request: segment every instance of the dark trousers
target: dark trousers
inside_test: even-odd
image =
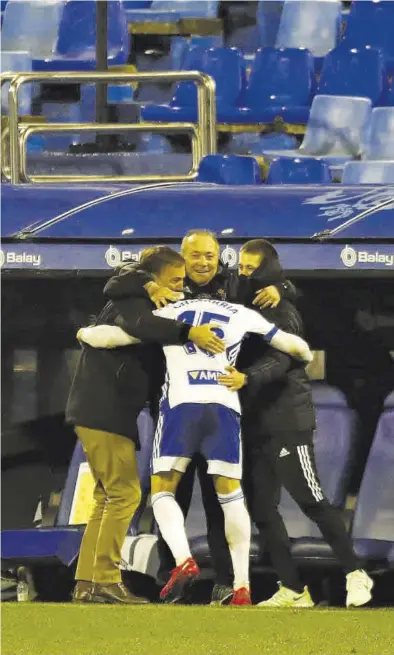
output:
[[[274,568],[283,585],[296,591],[302,591],[303,587],[295,564],[291,555],[290,541],[282,518],[278,510],[281,487],[284,486],[306,516],[317,524],[325,540],[331,547],[334,554],[347,573],[360,567],[360,563],[353,550],[352,543],[344,524],[340,510],[330,504],[322,491],[315,462],[311,432],[283,435],[256,445],[244,445],[244,489],[252,521],[258,527],[261,551],[268,550]]]
[[[182,477],[176,493],[176,498],[186,518],[190,505],[196,472],[199,479],[206,518],[208,543],[212,560],[212,565],[215,572],[215,583],[232,586],[232,565],[224,530],[224,516],[214,487],[212,477],[207,474],[207,463],[202,455],[197,454],[193,458],[186,472]],[[167,545],[159,534],[158,546],[160,563],[159,577],[164,579],[175,564],[173,557]]]

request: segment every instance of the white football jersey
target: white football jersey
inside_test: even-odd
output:
[[[224,405],[240,413],[240,405],[238,393],[230,391],[216,381],[219,375],[226,374],[225,367],[229,365],[234,366],[245,334],[251,332],[266,335],[275,329],[275,325],[270,323],[257,312],[240,305],[218,300],[204,299],[180,301],[155,311],[156,315],[184,322],[194,326],[213,323],[218,325],[217,334],[225,342],[226,350],[220,354],[212,354],[197,347],[192,341],[183,346],[177,345],[165,346],[164,351],[167,364],[167,374],[165,387],[163,391],[167,396],[170,408],[185,403],[215,403]]]

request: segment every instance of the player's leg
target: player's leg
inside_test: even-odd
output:
[[[201,451],[208,463],[208,473],[214,477],[214,484],[224,516],[225,532],[233,565],[234,577],[234,595],[231,604],[250,604],[249,583],[249,559],[251,530],[250,519],[247,511],[241,486],[242,470],[242,450],[241,441],[240,418],[236,412],[222,405],[213,404],[204,406],[204,420],[205,434],[200,447]]]
[[[346,574],[347,580],[347,606],[361,606],[370,601],[373,582],[361,567],[361,563],[354,551],[351,539],[347,531],[340,511],[329,503],[322,490],[316,466],[313,448],[312,433],[308,433],[297,439],[298,445],[293,446],[289,445],[287,449],[289,454],[283,457],[279,457],[279,469],[281,481],[304,513],[317,524],[325,540],[331,547]]]
[[[163,472],[152,475],[151,482],[152,505],[154,516],[163,537],[171,551],[177,565],[172,571],[168,582],[161,591],[160,598],[166,602],[175,603],[184,598],[191,585],[199,575],[199,569],[191,554],[186,534],[184,515],[175,498],[176,489],[182,475],[179,471],[173,470],[169,472]]]
[[[161,411],[155,436],[153,450],[151,488],[152,507],[155,518],[163,538],[169,547],[174,557],[176,566],[172,573],[169,581],[162,590],[160,596],[167,602],[177,602],[182,598],[190,582],[198,576],[199,570],[191,555],[185,529],[184,513],[175,498],[176,489],[183,474],[186,470],[191,460],[195,447],[194,443],[198,429],[199,407],[194,405],[184,404],[171,409],[167,408]]]
[[[249,557],[250,551],[251,529],[250,519],[246,507],[243,493],[239,479],[228,478],[218,475],[214,475],[214,484],[224,516],[225,535],[228,543],[233,566],[234,576],[234,594],[231,604],[239,605],[251,603],[249,587]]]

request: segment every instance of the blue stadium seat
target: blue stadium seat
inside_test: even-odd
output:
[[[321,74],[318,93],[328,95],[365,97],[370,98],[372,105],[380,104],[384,91],[387,86],[387,80],[385,74],[384,60],[380,51],[369,47],[348,49],[345,45],[341,45],[326,56]]]
[[[260,0],[257,11],[257,24],[259,35],[259,42],[262,47],[275,47],[279,27],[284,3],[283,0]]]
[[[267,184],[331,184],[331,179],[330,170],[328,164],[318,159],[312,158],[279,158],[272,159],[266,181]]]
[[[393,36],[394,14],[394,3],[386,0],[360,1],[352,2],[345,32],[343,38],[343,43],[349,48],[359,48],[367,45],[381,50],[385,59],[388,75],[394,74],[394,40]]]
[[[307,123],[311,104],[316,84],[315,80],[313,58],[308,50],[293,48],[277,49],[269,47],[258,50],[253,64],[249,80],[245,91],[240,98],[240,103],[238,107],[228,105],[218,113],[218,121],[224,123],[272,123],[276,117],[281,117],[285,123]]]
[[[153,0],[148,8],[144,9],[133,9],[129,6],[134,3],[128,3],[127,12],[127,18],[130,23],[159,22],[175,22],[183,18],[216,18],[218,13],[218,0]]]
[[[4,49],[13,51],[22,49],[30,51],[33,61],[33,70],[41,71],[62,70],[94,70],[96,66],[95,46],[96,42],[96,0],[86,0],[82,2],[75,0],[60,0],[56,2],[49,0],[9,0],[5,12],[2,33]],[[129,42],[126,19],[121,0],[113,0],[108,5],[108,65],[125,65],[128,56]]]
[[[312,384],[313,400],[316,411],[317,426],[314,436],[314,446],[317,466],[323,489],[331,503],[340,508],[344,507],[347,492],[353,452],[354,442],[355,416],[353,411],[349,408],[342,392],[335,388],[322,383]],[[290,537],[296,539],[320,537],[321,534],[316,525],[304,515],[287,492],[283,491],[281,501],[280,510],[285,522]],[[295,542],[293,548],[295,555],[306,546],[305,541]]]
[[[236,106],[245,81],[245,73],[244,62],[239,50],[232,48],[215,48],[207,49],[194,48],[187,53],[183,68],[185,70],[198,70],[212,76],[216,83],[217,115],[227,106]],[[186,121],[197,122],[197,94],[196,85],[191,82],[180,82],[176,86],[174,95],[169,105],[147,105],[142,107],[141,112],[142,119],[148,121],[169,122]]]
[[[394,184],[394,160],[392,161],[366,161],[348,162],[343,169],[342,183],[349,185],[370,184]]]
[[[394,160],[394,107],[380,107],[374,109],[372,113],[370,125],[367,136],[365,145],[363,158],[370,160]]]
[[[202,182],[209,182],[218,184],[235,185],[253,185],[261,183],[260,169],[257,162],[253,157],[233,155],[207,155],[201,160],[198,171],[197,181]]]
[[[357,98],[353,97],[317,95],[313,100],[309,119],[304,139],[298,150],[264,151],[263,155],[269,160],[277,156],[282,157],[318,157],[325,160],[331,165],[338,165],[357,157],[361,154],[371,116],[371,101],[366,98]]]
[[[283,9],[275,47],[282,48],[290,47],[295,48],[308,48],[315,58],[316,69],[320,69],[323,57],[336,46],[339,40],[341,15],[341,2],[335,0],[330,2],[316,0],[286,0]]]
[[[1,73],[12,72],[31,72],[32,68],[32,62],[31,57],[28,52],[17,52],[19,51],[10,52],[2,50],[1,55]],[[31,108],[33,88],[33,84],[24,84],[19,92],[19,113],[23,115],[31,114]],[[8,97],[9,83],[4,83],[1,88],[1,110],[2,114],[8,113]]]
[[[358,497],[357,504],[352,530],[352,535],[357,553],[362,557],[371,560],[386,560],[394,545],[394,477],[393,473],[394,463],[394,391],[385,399],[384,410],[379,420],[365,469]]]

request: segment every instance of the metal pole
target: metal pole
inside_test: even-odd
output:
[[[96,0],[96,72],[106,72],[108,69],[108,4],[107,0]],[[108,122],[107,91],[107,84],[96,84],[96,123],[104,123]],[[96,139],[97,146],[105,146],[108,141],[103,134],[97,134]]]

